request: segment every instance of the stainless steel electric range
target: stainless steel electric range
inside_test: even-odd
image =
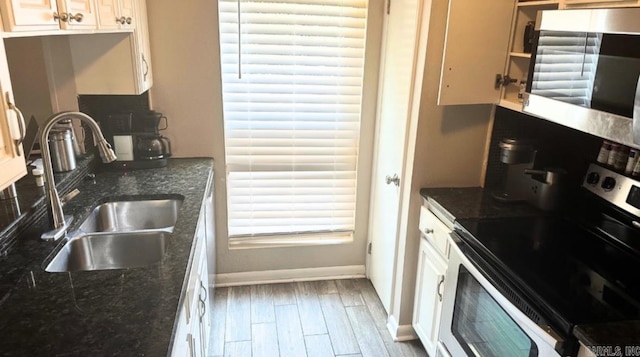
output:
[[[581,193],[567,213],[495,219],[461,219],[456,221],[447,279],[455,279],[456,284],[449,284],[445,292],[449,297],[443,307],[440,341],[451,356],[569,356],[577,354],[578,342],[572,333],[575,325],[640,319],[640,182],[592,163],[584,180]]]

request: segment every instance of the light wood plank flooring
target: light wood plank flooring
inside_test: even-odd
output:
[[[321,281],[215,288],[209,353],[209,357],[357,357],[415,357],[427,355],[419,341],[393,342],[386,328],[386,313],[370,281],[366,279],[349,279]]]

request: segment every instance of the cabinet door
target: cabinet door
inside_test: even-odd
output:
[[[201,288],[200,297],[199,314],[200,342],[199,346],[203,356],[207,356],[209,337],[211,324],[210,319],[211,309],[209,296],[208,273],[206,249],[202,249],[201,262],[199,272]],[[205,235],[198,237],[206,242],[206,235]],[[203,209],[203,218],[206,211]],[[203,221],[203,226],[206,226]]]
[[[422,236],[420,245],[418,269],[413,317],[413,327],[430,356],[436,355],[437,343],[444,288],[444,282],[447,265],[439,256],[433,247]]]
[[[97,14],[95,0],[58,0],[58,8],[59,12],[64,12],[69,14],[69,20],[61,22],[60,27],[63,29],[97,29]]]
[[[55,30],[60,28],[59,22],[54,17],[54,13],[58,12],[56,0],[2,0],[0,3],[0,10],[4,24],[5,31],[23,31],[46,30]]]
[[[134,34],[136,46],[134,53],[135,58],[138,83],[138,92],[141,93],[150,89],[153,83],[151,63],[150,44],[148,26],[146,0],[135,0],[133,4],[135,6],[134,19],[135,29]]]
[[[118,16],[124,20],[124,23],[120,24],[122,28],[135,28],[136,22],[136,17],[137,15],[134,0],[119,0],[119,11]]]
[[[10,108],[11,103],[15,103],[13,100],[12,90],[5,50],[4,43],[0,40],[0,91],[1,95],[0,106],[0,191],[26,174],[26,165],[21,145],[16,146],[15,139],[21,139],[24,133],[20,133],[19,127],[24,128],[24,122],[18,123],[19,118],[17,111]]]
[[[98,29],[120,29],[120,24],[118,21],[119,17],[118,4],[118,0],[97,0],[96,2],[98,17]]]
[[[438,104],[443,105],[498,103],[501,95],[501,86],[495,87],[496,75],[504,72],[507,57],[511,23],[515,4],[515,0],[489,0],[485,1],[469,0],[449,0],[449,10],[447,22]]]

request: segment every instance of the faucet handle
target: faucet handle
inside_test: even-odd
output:
[[[60,199],[63,205],[75,197],[80,193],[79,189],[76,188],[65,195]]]

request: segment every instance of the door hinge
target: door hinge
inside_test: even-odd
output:
[[[390,13],[391,0],[387,0],[386,7],[386,14],[389,15]]]
[[[496,77],[494,85],[495,88],[498,89],[502,86],[505,86],[512,83],[516,83],[518,81],[516,78],[512,78],[507,74],[506,73],[503,77],[501,74],[496,74]]]
[[[368,254],[371,254],[372,250],[372,242],[370,242],[369,241],[367,250]]]

